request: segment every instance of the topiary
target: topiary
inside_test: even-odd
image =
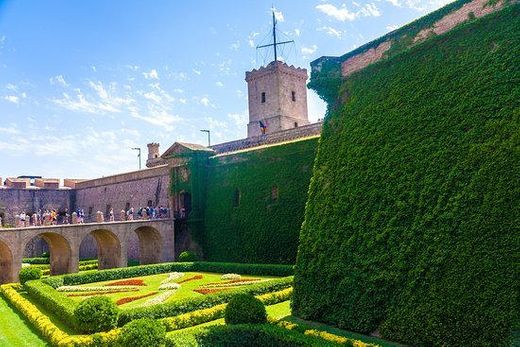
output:
[[[178,261],[181,262],[192,262],[200,260],[198,255],[195,253],[191,251],[182,251],[178,257]]]
[[[73,315],[76,317],[79,330],[84,333],[92,333],[110,330],[116,327],[119,310],[113,301],[106,297],[98,296],[94,296],[81,302],[75,310]]]
[[[250,294],[236,294],[230,301],[226,307],[225,312],[225,320],[226,324],[237,324],[260,323],[267,323],[267,315],[265,306],[261,301]]]
[[[165,341],[166,329],[164,325],[160,324],[154,320],[149,318],[142,318],[133,321],[125,325],[122,329],[121,334],[118,339],[118,345],[128,347],[141,347],[139,346],[157,347],[164,346]]]
[[[20,282],[22,285],[26,282],[30,280],[36,280],[41,278],[42,276],[42,271],[41,269],[36,267],[29,266],[21,269],[19,273],[19,278]]]

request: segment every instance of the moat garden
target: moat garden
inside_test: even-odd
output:
[[[96,259],[80,261],[80,273],[48,277],[49,266],[44,258],[28,259],[20,274],[20,283],[2,284],[0,300],[0,346],[235,346],[393,346],[399,345],[376,338],[348,332],[324,325],[302,320],[292,316],[290,305],[294,267],[290,265],[273,265],[197,262],[181,262],[136,266],[98,271]]]

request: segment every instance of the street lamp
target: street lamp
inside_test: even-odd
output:
[[[208,137],[208,147],[212,146],[211,145],[210,142],[210,130],[204,129],[200,130],[202,132],[206,132]]]
[[[141,170],[141,148],[137,147],[133,148],[130,149],[134,150],[137,150],[138,151],[138,155],[137,155],[139,163],[139,170]]]

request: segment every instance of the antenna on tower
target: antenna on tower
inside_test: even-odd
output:
[[[273,46],[274,50],[274,61],[277,61],[277,46],[289,43],[294,43],[294,40],[285,41],[281,42],[277,42],[276,31],[276,25],[277,23],[274,6],[272,9],[273,29],[272,27],[273,43],[268,44],[259,46],[256,47],[256,49],[264,48]]]

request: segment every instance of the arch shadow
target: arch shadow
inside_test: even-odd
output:
[[[119,267],[121,262],[121,244],[119,238],[114,233],[109,230],[103,229],[98,229],[92,231],[84,237],[82,241],[89,235],[90,235],[95,239],[97,248],[98,266],[98,270],[107,269]]]
[[[71,272],[72,268],[72,253],[70,245],[68,240],[61,235],[56,233],[50,232],[44,232],[36,235],[24,244],[24,249],[30,241],[40,236],[47,244],[49,249],[50,257],[50,271],[51,275],[56,275],[65,274]]]
[[[14,280],[16,280],[12,278],[13,264],[13,257],[11,249],[2,241],[0,241],[0,284],[8,283]]]
[[[163,242],[162,237],[159,231],[153,227],[147,226],[143,226],[135,229],[135,233],[137,234],[139,243],[139,260],[141,265],[148,264],[158,263],[161,261],[161,257],[163,246]]]

